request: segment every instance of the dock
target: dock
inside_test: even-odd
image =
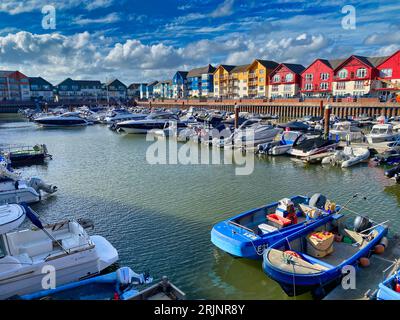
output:
[[[357,273],[356,278],[356,289],[351,289],[347,290],[343,289],[341,285],[339,285],[328,294],[323,300],[369,300],[376,293],[379,284],[384,280],[385,274],[385,270],[389,269],[395,260],[400,258],[400,238],[397,236],[389,240],[389,244],[384,253],[380,255],[374,254],[370,257],[370,266],[366,268],[360,268]]]

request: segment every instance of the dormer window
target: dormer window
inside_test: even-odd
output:
[[[338,76],[340,79],[346,79],[348,76],[348,71],[345,69],[343,69],[339,71]]]
[[[365,78],[367,75],[367,70],[364,68],[359,68],[357,71],[357,77],[360,78]]]
[[[293,80],[293,74],[291,73],[287,74],[285,77],[285,81],[288,82],[292,82]]]
[[[273,81],[274,82],[280,82],[281,79],[279,74],[275,75],[274,74]]]

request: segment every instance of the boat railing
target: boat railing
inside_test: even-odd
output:
[[[245,230],[250,232],[254,234],[257,234],[254,232],[255,231],[251,229],[240,224],[233,221],[229,221],[228,223],[233,225],[237,227]]]

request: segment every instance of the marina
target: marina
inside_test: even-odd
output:
[[[394,235],[400,232],[400,225],[397,218],[400,198],[400,190],[395,180],[386,178],[385,171],[389,168],[387,164],[378,165],[374,160],[362,161],[348,170],[336,165],[322,166],[318,164],[301,165],[277,150],[275,157],[267,155],[269,146],[265,146],[265,152],[254,158],[254,171],[249,175],[235,175],[236,164],[203,165],[199,164],[151,165],[146,160],[146,152],[153,142],[147,140],[144,134],[131,134],[110,130],[104,125],[44,128],[20,115],[7,115],[0,119],[0,139],[10,144],[34,144],[41,141],[55,158],[42,164],[19,168],[22,177],[37,177],[57,184],[57,192],[31,205],[41,220],[49,224],[62,220],[83,218],[95,221],[95,232],[109,241],[118,252],[118,264],[137,270],[148,269],[155,280],[167,275],[175,286],[178,298],[203,299],[309,299],[315,298],[309,291],[291,298],[281,289],[280,285],[264,274],[261,260],[264,249],[279,242],[279,238],[270,237],[270,243],[256,243],[261,251],[250,253],[253,259],[235,258],[213,245],[213,226],[252,208],[257,218],[247,225],[239,219],[234,220],[238,232],[244,225],[252,237],[253,245],[255,226],[266,235],[293,222],[286,221],[275,208],[285,205],[283,212],[292,205],[289,198],[301,191],[303,198],[292,198],[297,211],[301,209],[304,213],[292,217],[300,223],[286,230],[289,238],[328,221],[344,206],[349,210],[361,212],[375,221],[389,222],[389,249]],[[190,140],[208,132],[210,123],[225,128],[239,126],[239,117],[212,111],[203,125],[197,121],[204,118],[203,112],[192,112],[181,117]],[[331,155],[338,145],[346,146],[346,142],[333,140],[327,145],[321,140],[316,140],[306,148],[302,147],[299,160],[304,162],[306,157],[320,159]],[[314,227],[309,217],[316,217],[314,209],[321,200],[319,195],[309,209],[309,200],[315,194],[323,195],[337,204],[323,214]],[[212,148],[223,156],[228,147],[221,148],[215,141],[228,141],[210,137],[207,144],[188,141],[200,151]],[[144,133],[153,128],[155,121],[138,119],[125,121]],[[290,150],[294,142],[284,145],[281,137],[291,137],[282,128],[274,133],[276,145]],[[153,110],[155,115],[163,115],[178,122],[177,111]],[[248,148],[245,154],[246,158],[259,153],[259,148]],[[348,197],[356,191],[360,196],[349,204]],[[306,134],[306,141],[313,141],[316,131]],[[249,120],[263,115],[242,113]],[[369,148],[369,144],[357,142],[353,146]],[[174,129],[170,130],[168,141],[174,141]],[[267,211],[271,216],[270,223],[263,222]],[[269,125],[272,129],[281,119],[275,119]],[[387,229],[382,228],[382,236],[386,236]],[[266,203],[270,203],[270,209],[263,209]],[[259,140],[260,145],[272,143]],[[377,259],[370,257],[371,266]],[[151,123],[151,128],[143,127],[146,123]],[[156,129],[165,128],[157,123]],[[296,134],[295,140],[304,135]],[[21,227],[28,227],[26,220]],[[149,295],[143,293],[141,300]],[[303,218],[308,222],[302,225]],[[139,114],[144,110],[132,112]],[[259,120],[254,122],[258,126]]]

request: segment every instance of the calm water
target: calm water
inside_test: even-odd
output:
[[[102,125],[76,129],[39,129],[30,123],[2,116],[0,124],[0,143],[23,143],[28,144],[45,143],[54,159],[45,166],[36,166],[22,169],[25,176],[37,176],[59,187],[59,193],[34,206],[44,222],[52,222],[67,218],[89,217],[95,221],[95,233],[105,236],[118,250],[120,255],[120,265],[131,266],[137,273],[148,269],[155,278],[166,275],[187,293],[189,298],[199,299],[287,299],[281,288],[262,273],[261,262],[235,259],[216,249],[210,242],[210,231],[214,223],[246,210],[295,194],[311,195],[318,191],[339,203],[344,203],[355,191],[367,196],[367,200],[359,200],[349,205],[352,209],[365,213],[378,221],[391,220],[391,233],[400,231],[399,212],[400,186],[385,178],[382,169],[367,164],[346,170],[328,167],[300,165],[285,157],[256,159],[254,173],[249,176],[235,176],[235,165],[149,165],[145,159],[146,150],[151,142],[146,142],[144,136],[126,136],[115,134]]]

